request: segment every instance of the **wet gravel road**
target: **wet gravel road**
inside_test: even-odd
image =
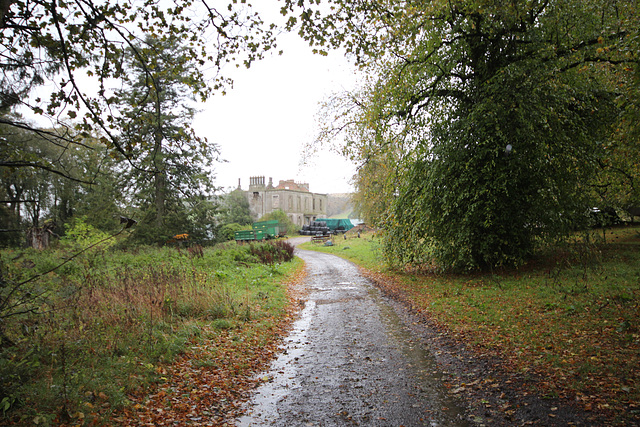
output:
[[[410,333],[377,288],[360,275],[355,265],[336,256],[297,249],[297,254],[305,261],[308,274],[305,284],[308,294],[304,308],[286,340],[283,353],[274,361],[270,372],[262,374],[264,382],[254,393],[245,416],[237,420],[237,426],[338,426],[355,425],[378,426],[467,426],[463,411],[442,385],[442,377],[432,356],[413,341]]]

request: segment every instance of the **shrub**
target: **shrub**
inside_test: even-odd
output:
[[[277,283],[289,267],[277,263],[287,259],[286,245],[262,244],[255,246],[272,264],[267,269],[248,245],[227,244],[214,248],[191,247],[191,252],[172,248],[137,247],[133,250],[121,251],[113,249],[82,254],[53,271],[79,243],[75,238],[59,249],[41,252],[5,250],[0,253],[0,415],[5,417],[0,423],[4,425],[26,420],[52,424],[57,417],[81,413],[101,393],[110,411],[127,404],[127,394],[159,379],[156,364],[169,362],[177,354],[185,350],[200,332],[200,325],[212,322],[215,330],[248,331],[243,322],[277,314],[286,303],[284,288]],[[105,413],[93,413],[85,419],[86,425],[99,422],[98,418],[109,415]]]
[[[293,258],[294,246],[285,241],[274,241],[276,242],[256,243],[252,243],[250,246],[250,253],[260,260],[261,263],[270,265],[276,263],[291,261]]]
[[[77,247],[83,249],[98,243],[99,249],[105,249],[115,244],[115,239],[109,239],[110,235],[94,227],[86,222],[88,217],[83,216],[82,217],[76,218],[71,225],[65,224],[66,232],[62,240],[64,244]]]
[[[249,228],[251,227],[244,226],[237,223],[229,223],[231,224],[226,224],[221,227],[219,233],[218,237],[219,237],[218,241],[229,241],[234,240],[235,232]]]
[[[282,261],[287,262],[293,260],[295,247],[290,243],[286,241],[276,241],[273,243],[282,253],[283,258]]]

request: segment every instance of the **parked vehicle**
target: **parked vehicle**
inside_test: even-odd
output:
[[[590,224],[592,228],[597,228],[610,227],[616,225],[622,224],[623,222],[618,215],[615,209],[611,207],[602,208],[595,207],[589,210]]]

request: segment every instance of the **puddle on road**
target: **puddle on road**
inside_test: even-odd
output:
[[[357,286],[352,282],[337,282],[333,286],[325,287],[320,287],[314,286],[307,288],[312,292],[329,292],[339,290],[341,291],[346,290],[358,290],[362,287]]]
[[[413,374],[418,393],[431,409],[429,419],[424,421],[431,426],[467,426],[464,415],[464,411],[447,392],[442,383],[443,376],[437,367],[434,357],[417,341],[413,337],[391,305],[384,301],[379,290],[371,285],[359,286],[351,282],[339,282],[328,288],[317,289],[311,288],[312,292],[327,291],[337,289],[363,289],[379,309],[379,316],[385,326],[387,338],[399,352],[405,356],[404,368],[409,369]],[[236,420],[236,427],[246,427],[277,423],[278,415],[278,403],[292,395],[305,393],[299,375],[301,368],[297,361],[308,352],[309,342],[309,331],[313,319],[321,305],[330,301],[310,299],[306,301],[305,307],[301,312],[283,346],[281,354],[272,364],[268,372],[261,374],[265,379],[252,398],[246,414]],[[363,299],[362,294],[350,298]],[[356,363],[355,359],[348,362]]]
[[[340,288],[337,289],[346,290],[351,290],[360,289],[359,287],[354,285],[354,283],[350,282],[340,282],[335,284]]]
[[[257,389],[251,400],[251,405],[246,414],[236,420],[236,427],[246,427],[260,425],[261,415],[265,412],[272,411],[278,401],[285,397],[300,386],[296,378],[297,370],[296,360],[302,356],[305,348],[308,344],[307,338],[310,325],[316,306],[316,302],[312,300],[307,300],[304,308],[301,312],[299,317],[294,323],[291,331],[286,339],[280,354],[270,367],[268,374],[263,373],[267,380]]]
[[[431,406],[439,409],[431,414],[434,418],[431,422],[431,426],[453,426],[460,427],[469,425],[465,420],[464,409],[459,406],[455,399],[448,394],[446,389],[443,385],[444,374],[439,370],[435,358],[423,346],[420,342],[415,340],[411,333],[394,310],[392,306],[383,301],[378,288],[371,288],[370,294],[380,309],[380,317],[387,326],[387,332],[390,337],[397,345],[399,350],[405,355],[408,367],[414,371],[416,383],[420,385],[421,393],[431,402]]]

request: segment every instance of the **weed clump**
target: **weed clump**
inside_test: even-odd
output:
[[[252,243],[250,246],[250,253],[258,259],[260,263],[270,265],[283,262],[288,262],[292,260],[294,256],[294,246],[285,241],[274,241],[276,242],[256,243]]]
[[[171,361],[199,338],[205,325],[221,333],[232,328],[240,331],[247,322],[283,313],[286,301],[285,290],[275,279],[290,271],[290,266],[280,264],[293,259],[293,247],[284,241],[252,246],[225,245],[214,248],[197,247],[189,249],[138,247],[134,251],[118,250],[113,247],[99,247],[48,273],[51,268],[70,256],[67,246],[38,253],[30,250],[4,250],[0,254],[0,417],[5,418],[0,423],[32,425],[102,423],[112,412],[128,404],[130,394],[160,380],[160,365]]]

